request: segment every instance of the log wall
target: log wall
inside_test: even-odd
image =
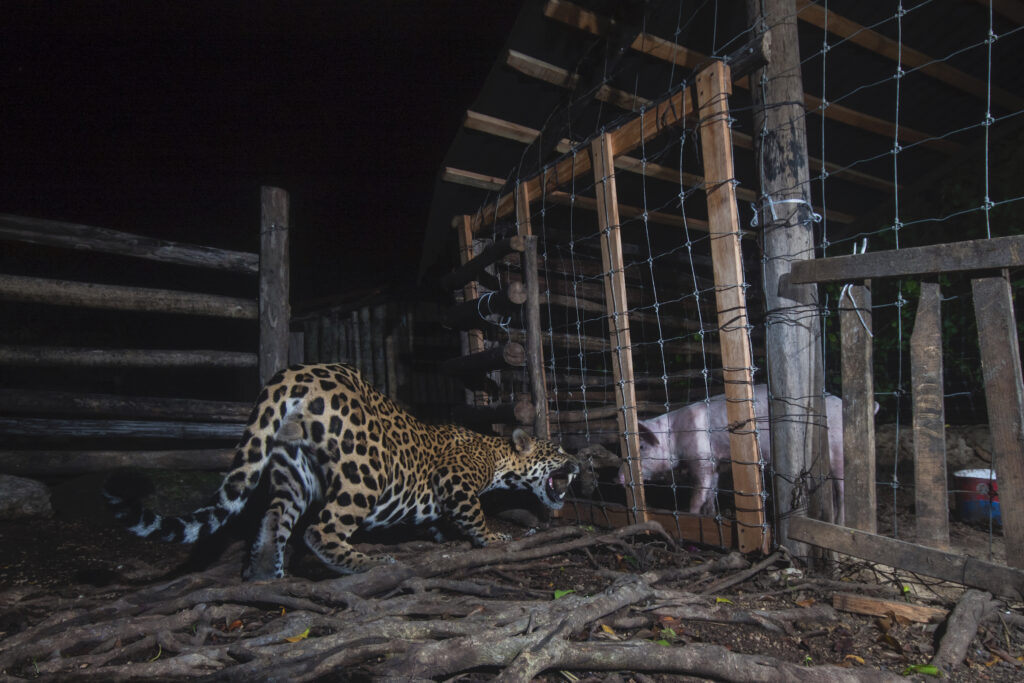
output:
[[[0,273],[0,301],[11,321],[0,345],[0,365],[8,379],[0,393],[0,433],[6,442],[0,454],[0,471],[27,474],[68,474],[127,466],[174,468],[222,468],[229,463],[226,449],[240,437],[260,383],[289,362],[288,194],[281,189],[266,187],[261,195],[261,222],[252,232],[260,235],[260,253],[248,253],[179,243],[92,226],[0,214],[0,240],[31,245],[26,251],[40,262],[19,265],[33,274]],[[95,253],[124,265],[123,273],[93,266]],[[44,272],[55,263],[70,268],[77,278],[56,277]],[[137,259],[152,263],[144,269],[132,266]]]

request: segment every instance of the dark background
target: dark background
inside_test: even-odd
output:
[[[0,32],[0,127],[2,131],[0,212],[89,224],[168,239],[250,251],[258,250],[259,186],[277,185],[291,192],[294,303],[385,284],[413,283],[434,183],[443,155],[508,35],[521,2],[415,2],[394,0],[368,3],[328,2],[6,2]]]

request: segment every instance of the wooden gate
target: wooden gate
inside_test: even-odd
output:
[[[1024,236],[1013,236],[796,262],[788,279],[792,284],[849,283],[852,305],[841,312],[846,528],[807,518],[793,518],[790,535],[797,540],[913,572],[970,585],[1019,600],[1024,593],[1024,501],[1024,389],[1016,325],[1008,276],[982,273],[972,283],[988,412],[993,439],[993,464],[997,470],[1008,567],[949,552],[947,471],[945,454],[940,299],[939,285],[924,281],[911,341],[915,491],[918,544],[877,535],[872,363],[871,358],[871,280],[882,278],[904,278],[954,272],[987,271],[1024,266]]]

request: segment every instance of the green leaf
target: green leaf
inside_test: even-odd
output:
[[[721,597],[717,597],[716,600],[716,604],[733,604],[732,601],[727,598]]]
[[[901,675],[906,676],[913,674],[922,674],[937,677],[941,677],[941,672],[935,665],[909,665],[902,671]]]
[[[663,646],[669,647],[672,646],[670,642],[664,639],[661,639],[654,641],[654,643]]]
[[[665,628],[661,630],[660,635],[665,639],[673,639],[677,637],[677,633],[671,628]]]
[[[557,600],[576,592],[572,589],[560,589],[554,591],[553,595],[555,600]]]
[[[286,642],[294,643],[298,642],[308,637],[310,632],[309,627],[305,631],[295,636],[285,638]]]

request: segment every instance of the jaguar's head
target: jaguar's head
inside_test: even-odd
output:
[[[503,470],[496,473],[496,480],[500,480],[500,485],[509,488],[532,490],[542,502],[552,509],[560,509],[564,504],[565,497],[574,479],[581,470],[575,458],[556,444],[546,439],[536,439],[521,429],[516,429],[512,436],[512,445],[513,457]]]

